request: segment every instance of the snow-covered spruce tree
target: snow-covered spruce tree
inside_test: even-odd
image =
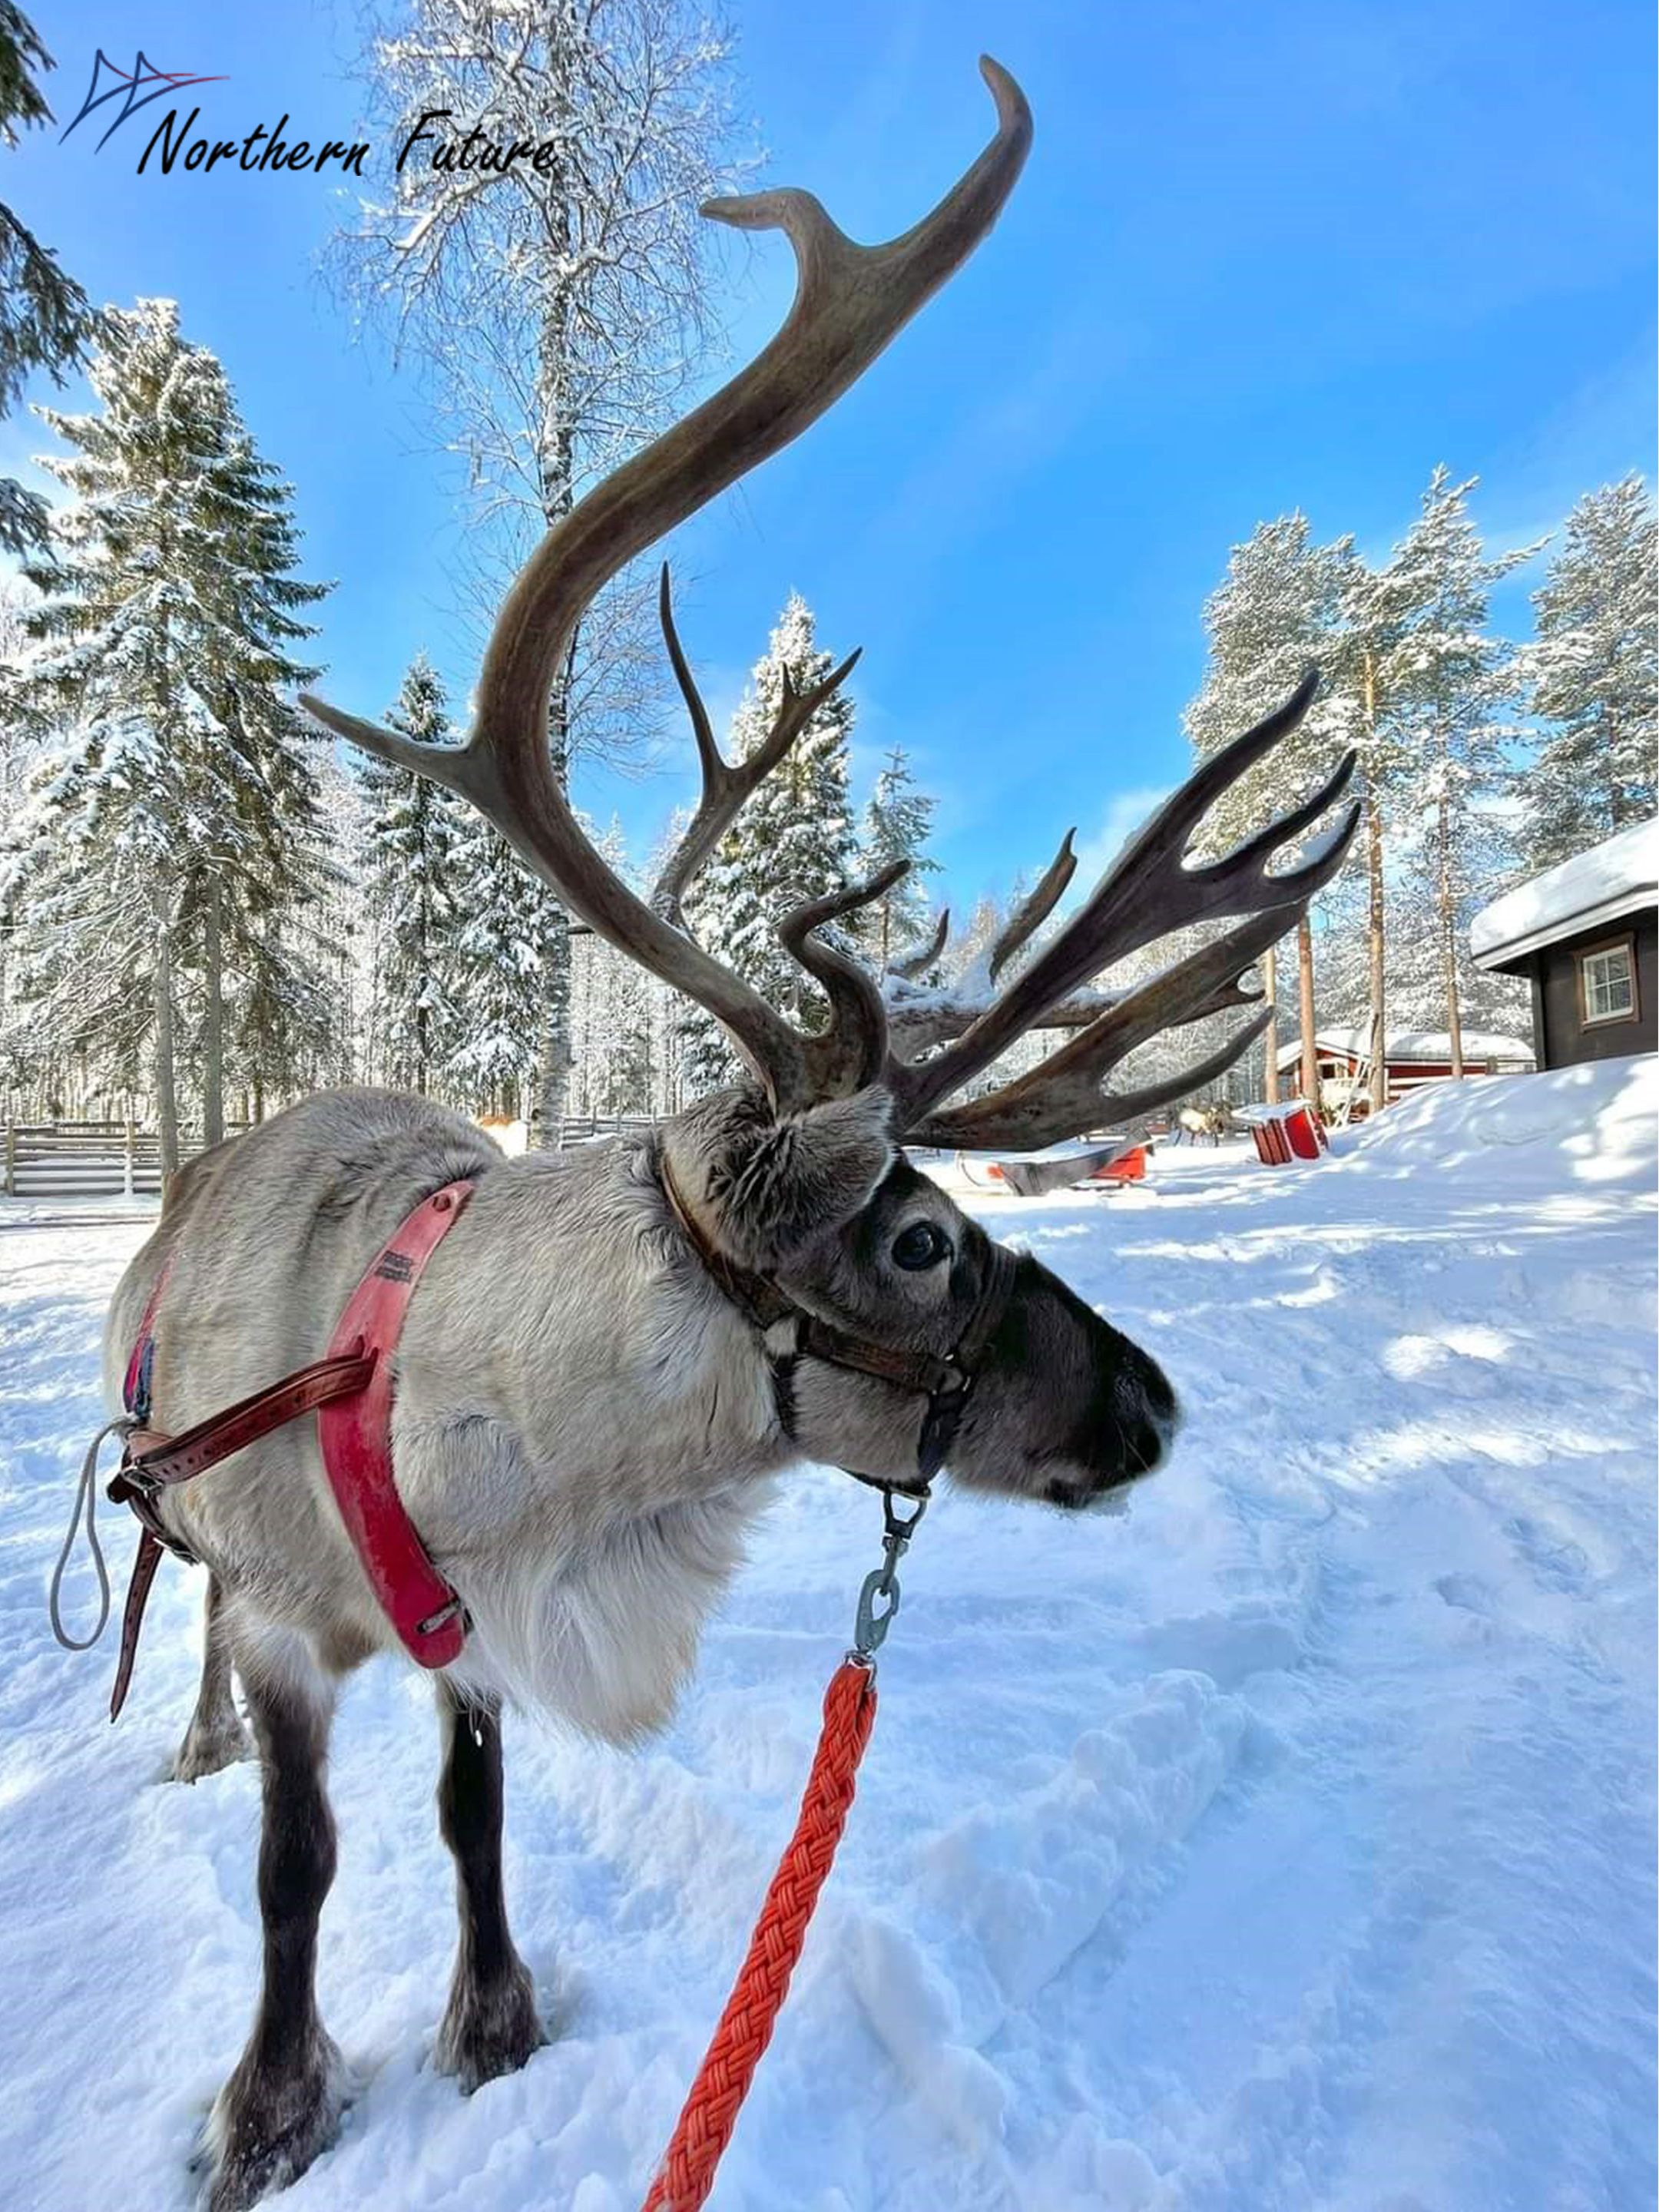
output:
[[[1528,864],[1540,869],[1583,851],[1617,830],[1652,815],[1656,805],[1655,759],[1659,734],[1659,658],[1655,648],[1659,620],[1659,547],[1654,503],[1640,476],[1633,475],[1581,497],[1568,516],[1562,545],[1534,600],[1537,635],[1522,656],[1532,714],[1553,726],[1527,773],[1522,840]]]
[[[357,766],[366,805],[362,832],[362,883],[364,906],[375,937],[371,1057],[381,1081],[425,1094],[460,1042],[463,1023],[456,1005],[458,854],[465,830],[462,804],[441,786],[365,755]],[[445,744],[455,738],[442,684],[423,653],[410,664],[386,720],[389,726],[425,743]]]
[[[582,1111],[600,1116],[652,1111],[653,1031],[651,980],[639,965],[590,932],[578,938],[573,965],[572,1021],[573,1053],[572,1091]],[[631,876],[621,825],[614,817],[606,833],[593,840],[605,861],[624,882]]]
[[[861,817],[856,870],[860,877],[870,878],[901,858],[911,863],[909,873],[865,913],[861,923],[862,940],[879,972],[885,975],[892,958],[912,948],[927,933],[930,914],[924,878],[939,872],[939,863],[925,853],[937,802],[918,788],[902,747],[895,746],[886,756]]]
[[[483,520],[483,599],[498,598],[507,574],[591,483],[639,447],[670,417],[708,353],[702,308],[713,228],[696,210],[732,182],[721,163],[731,101],[728,38],[690,0],[416,0],[372,37],[360,65],[376,131],[399,152],[392,197],[337,241],[354,296],[390,308],[401,340],[428,365],[442,438],[465,462],[468,483]],[[647,593],[625,576],[586,616],[551,702],[550,742],[562,775],[576,753],[605,749],[641,712],[661,684]],[[543,1002],[537,1027],[540,1139],[555,1142],[568,1064],[569,939],[561,910],[551,908],[539,966]],[[544,150],[502,173],[492,148],[518,142]]]
[[[72,453],[45,462],[74,496],[53,518],[51,547],[27,572],[44,598],[27,619],[37,642],[20,685],[26,713],[59,734],[35,779],[9,872],[15,911],[27,913],[21,990],[37,1050],[107,1055],[112,1073],[131,1085],[141,1048],[149,1051],[165,1164],[177,1165],[181,1017],[194,1017],[209,1139],[221,1117],[225,1054],[241,1053],[256,1090],[284,1084],[323,1042],[327,1000],[302,939],[304,910],[326,877],[321,814],[307,738],[285,692],[316,673],[287,650],[308,633],[297,611],[323,592],[290,574],[297,546],[286,486],[254,452],[215,358],[181,340],[172,302],[141,301],[132,312],[110,311],[89,373],[100,412],[76,416],[40,410]]]
[[[779,765],[760,783],[693,887],[687,915],[695,937],[799,1026],[818,1028],[827,1012],[815,986],[778,940],[777,925],[793,908],[847,886],[856,875],[857,846],[850,811],[848,743],[856,713],[852,699],[839,690],[823,702]],[[799,593],[792,592],[732,721],[726,757],[745,759],[767,738],[782,701],[785,671],[798,694],[822,681],[836,665],[834,656],[817,648],[813,614]],[[720,1030],[701,1009],[687,1013],[687,1080],[694,1096],[735,1079],[736,1064]]]
[[[61,384],[67,371],[81,363],[97,331],[97,319],[82,288],[60,269],[54,253],[42,246],[8,206],[0,203],[0,420],[11,412],[30,374],[43,370]],[[53,63],[30,21],[11,0],[0,0],[0,145],[15,147],[20,128],[52,123],[52,112],[36,80]],[[13,479],[0,476],[0,552],[20,553],[45,543],[48,512],[43,501]]]
[[[1310,663],[1322,667],[1322,688],[1298,731],[1275,748],[1268,763],[1233,786],[1210,818],[1206,842],[1218,852],[1251,832],[1333,769],[1342,750],[1343,709],[1339,688],[1332,682],[1343,579],[1353,555],[1351,539],[1324,546],[1314,544],[1307,518],[1298,512],[1258,526],[1247,540],[1232,549],[1224,578],[1204,605],[1208,652],[1203,684],[1182,719],[1198,757],[1208,757],[1290,695]],[[1317,1101],[1313,936],[1305,916],[1297,930],[1297,995],[1303,1095]],[[1271,951],[1262,963],[1265,994],[1276,1014],[1264,1042],[1263,1096],[1278,1097],[1278,961]]]
[[[300,536],[292,514],[293,489],[258,452],[238,414],[221,365],[210,356],[203,389],[214,394],[220,414],[219,447],[204,460],[204,505],[214,555],[201,565],[202,685],[226,808],[217,823],[204,805],[197,822],[202,834],[181,866],[179,918],[185,961],[201,975],[200,1079],[204,1144],[220,1141],[227,1080],[240,1081],[253,1099],[312,1085],[330,1073],[335,1012],[325,972],[332,949],[319,931],[322,902],[336,872],[317,768],[325,748],[292,703],[293,691],[320,672],[293,653],[315,630],[301,616],[330,588],[296,577]]]
[[[550,890],[520,862],[509,845],[481,815],[464,813],[454,867],[456,916],[452,986],[458,1033],[438,1086],[469,1111],[531,1118],[535,1110],[535,1076],[550,963],[568,958],[567,917]]]

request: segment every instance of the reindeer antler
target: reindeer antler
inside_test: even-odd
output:
[[[999,112],[994,140],[933,213],[886,245],[862,247],[847,238],[813,196],[791,187],[707,203],[703,213],[737,228],[782,229],[797,256],[798,292],[784,325],[758,356],[708,400],[591,490],[531,555],[502,605],[485,655],[472,730],[462,748],[432,747],[305,697],[307,708],[331,730],[379,757],[447,784],[485,813],[568,907],[601,936],[716,1016],[780,1105],[804,1103],[812,1094],[805,1040],[757,993],[630,891],[583,836],[551,767],[546,739],[550,689],[570,636],[591,599],[632,558],[800,434],[856,380],[989,230],[1018,176],[1031,142],[1030,111],[1012,77],[987,57],[980,65]]]
[[[692,725],[702,769],[702,790],[698,809],[659,878],[650,902],[655,911],[683,931],[687,929],[682,904],[686,888],[712,854],[750,794],[782,760],[820,707],[841,687],[861,655],[858,647],[817,684],[797,693],[788,667],[782,669],[782,698],[768,735],[743,761],[728,764],[719,751],[708,714],[680,643],[672,615],[670,571],[664,563],[659,585],[659,616],[670,660]]]
[[[745,761],[724,761],[675,630],[665,570],[660,607],[667,649],[692,722],[703,776],[701,803],[648,905],[630,890],[583,835],[554,773],[546,741],[550,689],[576,625],[593,596],[637,554],[798,435],[848,387],[989,230],[1018,176],[1031,141],[1030,112],[1012,78],[987,58],[980,64],[999,112],[994,139],[929,216],[888,245],[855,246],[810,195],[790,188],[708,203],[704,214],[740,228],[783,229],[797,257],[798,292],[781,330],[745,369],[585,496],[526,561],[501,607],[486,653],[472,730],[463,747],[431,746],[304,698],[316,719],[366,750],[454,789],[487,816],[583,923],[717,1018],[780,1108],[881,1081],[893,1092],[896,1132],[954,1145],[1038,1144],[1174,1097],[1231,1062],[1261,1024],[1251,1024],[1197,1069],[1115,1100],[1101,1092],[1106,1073],[1150,1035],[1254,1000],[1243,975],[1340,866],[1358,817],[1356,809],[1291,871],[1273,876],[1266,864],[1340,797],[1353,766],[1352,755],[1318,792],[1218,861],[1190,868],[1183,856],[1209,805],[1299,720],[1313,692],[1311,673],[1288,703],[1205,765],[1157,814],[1066,926],[930,1058],[895,1055],[882,989],[860,963],[817,933],[884,893],[904,871],[899,863],[866,884],[806,904],[781,924],[782,940],[828,995],[831,1023],[822,1035],[805,1036],[743,980],[698,947],[683,927],[684,892],[750,793],[776,765],[857,658],[803,692],[788,681],[770,733]],[[1244,923],[1127,995],[1076,994],[1111,963],[1188,923],[1243,915]],[[1030,1074],[951,1113],[939,1110],[1025,1031],[1047,1021],[1079,1032]],[[1069,833],[1054,862],[993,947],[986,979],[991,987],[1057,906],[1075,867]]]
[[[1239,981],[1340,868],[1359,817],[1356,804],[1294,868],[1275,876],[1267,864],[1340,799],[1357,764],[1352,751],[1308,798],[1213,863],[1188,867],[1184,858],[1195,830],[1213,803],[1301,721],[1317,687],[1317,672],[1310,668],[1288,701],[1206,763],[1151,818],[1065,927],[956,1039],[930,1058],[896,1067],[891,1075],[902,1127],[922,1140],[966,1144],[963,1115],[971,1115],[983,1143],[1040,1145],[1053,1139],[1030,1132],[1048,1127],[1079,1107],[1079,1070],[1091,1069],[1095,1080],[1143,1039],[1139,1023],[1121,1018],[1138,1000],[1162,1015],[1146,1036],[1250,1000]],[[934,1109],[973,1079],[1073,991],[1118,961],[1178,929],[1216,917],[1258,917],[1106,1010],[1030,1074],[952,1115],[934,1116]],[[1162,1095],[1116,1103],[1118,1112],[1145,1111],[1207,1079],[1206,1070],[1194,1070],[1155,1088]],[[1093,1115],[1063,1133],[1100,1123],[1106,1103],[1095,1094]],[[1257,1030],[1241,1032],[1222,1065],[1243,1050]],[[1050,1105],[1038,1109],[1050,1083]]]

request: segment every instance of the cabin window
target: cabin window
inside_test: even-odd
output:
[[[1637,1019],[1636,988],[1632,939],[1627,938],[1583,951],[1577,957],[1582,1017],[1584,1027]]]

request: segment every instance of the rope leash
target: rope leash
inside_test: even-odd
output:
[[[860,1595],[854,1645],[832,1678],[825,1695],[822,1729],[796,1826],[764,1899],[746,1954],[641,2212],[696,2212],[705,2203],[757,2067],[770,2039],[854,1796],[857,1770],[873,1725],[877,1705],[874,1656],[900,1606],[896,1566],[927,1505],[926,1494],[914,1498],[915,1511],[906,1519],[895,1511],[894,1492],[884,1492],[884,1563],[867,1576]]]
[[[123,1414],[109,1421],[94,1437],[85,1455],[76,1490],[69,1526],[50,1580],[49,1612],[54,1636],[63,1649],[77,1652],[89,1650],[101,1637],[111,1608],[111,1588],[107,1569],[95,1524],[96,1480],[100,1449],[108,1436],[130,1432],[135,1425],[131,1415]],[[64,1627],[61,1607],[62,1585],[83,1514],[86,1535],[100,1593],[97,1621],[89,1637],[77,1641]]]

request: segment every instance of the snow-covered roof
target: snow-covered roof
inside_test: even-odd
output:
[[[1470,932],[1471,950],[1477,964],[1487,969],[1506,964],[1541,946],[1654,906],[1659,896],[1659,821],[1636,824],[1586,851],[1547,870],[1494,901],[1474,917]]]
[[[1449,1062],[1452,1054],[1449,1033],[1399,1030],[1387,1031],[1387,1059],[1390,1064]],[[1521,1061],[1530,1069],[1534,1057],[1532,1045],[1512,1036],[1465,1030],[1462,1040],[1464,1061]],[[1322,1053],[1364,1057],[1370,1052],[1369,1026],[1319,1028],[1316,1032],[1316,1045]],[[1300,1043],[1292,1042],[1279,1048],[1276,1064],[1282,1069],[1295,1066],[1300,1057]]]

